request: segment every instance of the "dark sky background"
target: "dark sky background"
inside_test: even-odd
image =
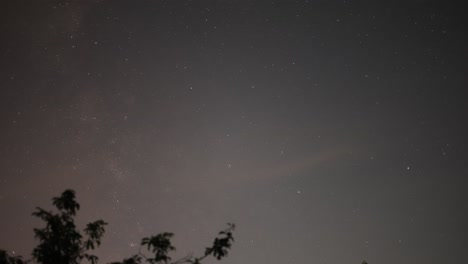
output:
[[[78,219],[80,225],[101,218],[109,222],[103,245],[98,251],[102,263],[120,260],[137,252],[141,237],[169,230],[175,233],[176,257],[192,252],[200,254],[226,222],[236,222],[235,244],[224,264],[254,263],[258,264],[359,263],[364,259],[371,263],[467,263],[468,181],[467,99],[468,39],[466,9],[452,1],[240,1],[113,1],[109,0],[33,1],[3,1],[0,10],[1,31],[0,54],[0,156],[0,248],[28,257],[35,244],[32,229],[42,224],[30,215],[36,206],[51,208],[51,199],[67,188],[75,189],[82,207]]]

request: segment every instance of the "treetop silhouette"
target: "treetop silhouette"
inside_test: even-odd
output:
[[[75,199],[75,192],[72,190],[65,190],[60,197],[53,197],[53,204],[56,208],[58,212],[47,211],[39,207],[31,214],[45,222],[45,227],[41,228],[34,228],[35,238],[39,240],[39,244],[34,249],[32,253],[32,260],[24,261],[21,257],[13,256],[9,256],[5,250],[0,250],[0,264],[24,264],[32,261],[44,264],[76,264],[81,263],[84,258],[92,264],[98,263],[98,256],[88,253],[92,250],[100,246],[102,238],[105,232],[106,221],[98,220],[87,224],[84,230],[84,236],[79,232],[74,222],[74,217],[80,208],[79,203]],[[161,233],[154,236],[145,237],[141,240],[139,252],[131,257],[120,262],[113,262],[110,264],[139,264],[145,262],[151,264],[181,264],[185,263],[200,264],[202,260],[210,256],[220,260],[226,257],[234,239],[232,233],[235,228],[234,224],[228,223],[228,228],[218,233],[211,246],[206,248],[203,255],[196,257],[190,254],[178,260],[171,262],[170,252],[177,250],[170,241],[174,234],[167,232]],[[142,252],[143,248],[146,252]]]

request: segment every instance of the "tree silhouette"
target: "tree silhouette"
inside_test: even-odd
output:
[[[203,256],[195,257],[192,255],[188,255],[174,262],[170,262],[171,258],[167,255],[170,251],[174,251],[175,247],[171,245],[170,238],[174,235],[171,233],[163,233],[156,236],[146,237],[142,239],[141,246],[146,246],[146,251],[155,256],[148,257],[145,253],[141,253],[141,247],[138,254],[135,255],[128,259],[125,259],[121,262],[113,262],[110,264],[140,264],[143,260],[151,264],[169,263],[174,264],[190,263],[195,264],[201,264],[202,260],[210,256],[214,256],[218,261],[227,256],[228,251],[231,247],[234,240],[232,233],[235,228],[235,224],[228,223],[228,228],[218,233],[218,237],[215,238],[211,247],[207,247]]]
[[[65,190],[60,197],[53,197],[53,205],[57,208],[58,212],[54,213],[43,209],[38,206],[32,215],[42,220],[46,223],[45,227],[40,229],[34,228],[35,237],[41,242],[33,251],[32,255],[34,260],[39,263],[46,264],[79,264],[84,257],[93,264],[97,263],[98,257],[94,255],[87,253],[89,250],[94,249],[100,245],[102,237],[105,231],[104,226],[108,224],[102,220],[98,220],[94,222],[88,223],[84,231],[86,235],[85,241],[81,234],[77,229],[74,222],[74,217],[81,206],[75,200],[75,192],[72,190]]]
[[[5,250],[0,250],[0,264],[23,264],[27,262],[23,261],[21,257],[15,257],[9,256]]]
[[[32,215],[39,218],[45,222],[45,227],[40,229],[34,228],[35,237],[39,240],[39,244],[34,249],[32,253],[32,258],[34,262],[45,264],[78,264],[84,259],[93,264],[98,263],[98,257],[87,252],[100,246],[102,237],[105,232],[104,226],[108,224],[102,220],[98,220],[87,224],[84,230],[85,237],[83,237],[76,227],[74,222],[74,218],[81,205],[75,201],[75,192],[72,190],[65,190],[60,197],[53,197],[53,204],[59,212],[54,213],[38,207]],[[120,262],[113,262],[110,264],[139,264],[143,261],[152,264],[178,264],[187,263],[200,264],[202,260],[207,257],[212,256],[219,260],[227,256],[228,251],[231,247],[234,239],[232,235],[235,225],[228,223],[228,228],[220,232],[214,240],[212,246],[205,249],[205,254],[197,258],[192,255],[188,255],[176,261],[172,262],[169,253],[175,249],[170,240],[174,234],[166,232],[153,236],[143,238],[141,241],[141,247],[138,253],[131,257]],[[13,256],[9,256],[6,251],[0,249],[0,264],[24,264],[31,261],[23,261],[21,257]],[[148,252],[142,253],[143,247]]]

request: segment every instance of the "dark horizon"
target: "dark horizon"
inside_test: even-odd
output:
[[[121,260],[137,251],[136,245],[142,237],[166,231],[175,233],[176,256],[201,251],[227,222],[237,223],[235,244],[223,264],[254,263],[262,264],[343,263],[440,263],[445,262],[468,263],[465,236],[468,232],[467,108],[466,101],[468,46],[467,16],[461,3],[454,1],[235,1],[165,1],[79,0],[27,1],[5,1],[0,10],[0,82],[1,86],[0,187],[0,248],[28,258],[35,245],[32,229],[42,224],[30,215],[36,206],[49,208],[51,198],[68,188],[74,189],[82,207],[78,214],[78,226],[96,218],[109,222],[102,246],[97,252],[101,263]]]

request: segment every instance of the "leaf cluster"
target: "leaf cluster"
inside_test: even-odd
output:
[[[98,220],[87,224],[83,235],[77,228],[73,220],[80,208],[79,204],[75,199],[75,192],[72,190],[66,190],[58,197],[54,197],[52,200],[56,210],[55,212],[36,207],[32,215],[40,219],[45,223],[45,227],[33,229],[35,237],[40,242],[33,250],[32,255],[32,259],[35,263],[48,264],[79,264],[84,259],[93,264],[97,264],[99,258],[88,251],[93,250],[101,245],[101,239],[105,232],[105,226],[108,224],[102,220]],[[204,255],[195,257],[191,254],[174,262],[171,262],[170,252],[177,250],[172,244],[171,240],[174,235],[173,233],[166,232],[153,236],[145,237],[141,240],[139,252],[131,257],[120,262],[114,262],[109,264],[140,264],[144,262],[151,264],[201,264],[202,260],[210,256],[220,260],[226,257],[234,239],[232,234],[236,225],[228,223],[228,228],[219,232],[211,247],[206,247]],[[9,256],[6,251],[0,249],[0,264],[25,264],[30,261],[23,261],[21,257]],[[146,252],[144,253],[140,252],[143,248]]]
[[[39,245],[34,248],[32,255],[35,261],[44,264],[76,264],[80,263],[82,259],[86,259],[93,264],[97,263],[98,257],[94,255],[87,253],[88,250],[94,249],[100,245],[102,237],[105,231],[104,226],[108,224],[102,220],[98,220],[88,224],[84,231],[86,238],[84,239],[74,223],[74,217],[81,206],[75,200],[75,192],[72,190],[65,190],[60,197],[53,197],[53,204],[59,212],[55,213],[38,207],[32,215],[44,221],[46,227],[34,229],[35,238],[39,240]]]
[[[28,262],[24,261],[23,261],[21,257],[13,256],[9,256],[7,252],[4,250],[0,250],[0,264],[24,264]]]
[[[170,240],[174,234],[165,232],[157,235],[156,236],[146,237],[142,239],[141,244],[151,255],[150,257],[147,256],[140,251],[137,255],[135,255],[128,259],[125,259],[121,262],[114,262],[110,264],[140,264],[144,261],[150,264],[167,264],[171,259],[168,253],[177,249],[172,245]],[[204,255],[195,258],[193,255],[189,255],[170,264],[181,264],[185,263],[196,264],[201,264],[202,260],[210,256],[214,256],[218,261],[227,256],[228,251],[231,247],[234,240],[233,236],[233,232],[235,228],[235,224],[228,223],[228,228],[218,233],[218,237],[215,238],[211,247],[206,247]]]

